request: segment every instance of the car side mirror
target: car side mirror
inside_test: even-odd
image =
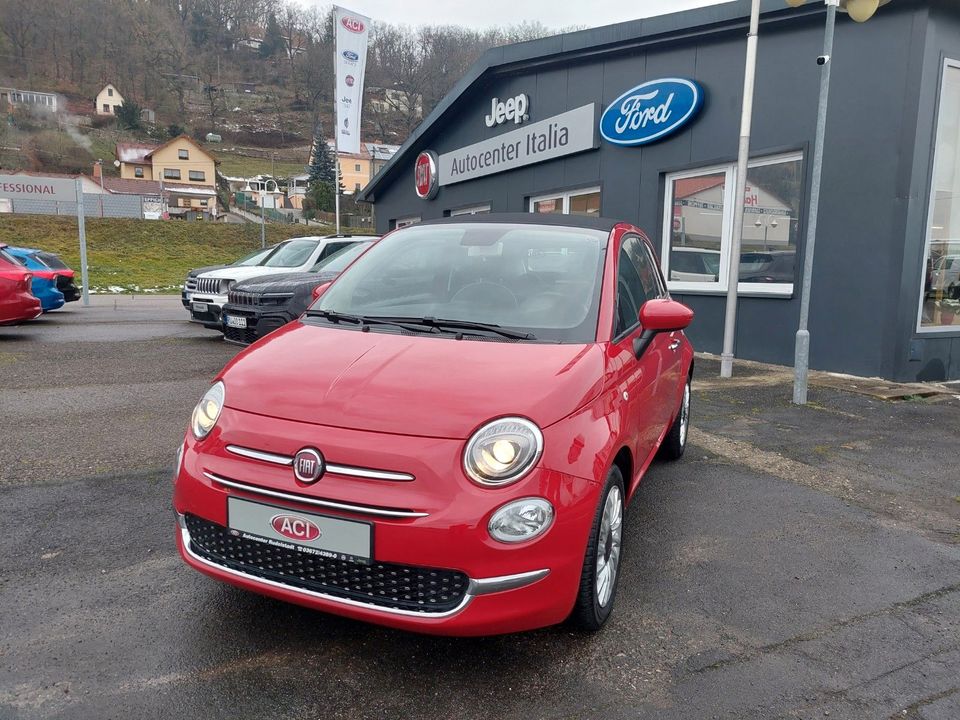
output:
[[[677,331],[682,330],[689,326],[694,316],[693,311],[683,304],[673,300],[664,298],[660,299],[649,300],[642,305],[639,312],[639,319],[642,329],[641,335],[634,340],[634,350],[636,358],[640,359],[656,335],[660,333]]]
[[[312,297],[314,301],[320,298],[323,293],[328,289],[332,282],[327,282],[319,285],[314,288],[312,292]]]

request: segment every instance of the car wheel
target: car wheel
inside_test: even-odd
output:
[[[599,630],[610,616],[615,600],[621,555],[624,509],[624,486],[622,474],[617,466],[613,466],[609,472],[594,519],[586,550],[577,599],[570,619],[573,625],[582,630],[592,632]]]
[[[664,458],[671,460],[679,459],[684,453],[688,436],[691,398],[691,379],[688,378],[684,388],[679,411],[670,429],[661,446],[661,453]]]

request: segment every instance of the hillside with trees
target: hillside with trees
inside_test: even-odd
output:
[[[332,127],[333,26],[331,7],[306,6],[285,0],[11,0],[0,0],[0,88],[57,93],[65,107],[54,117],[19,107],[0,124],[0,168],[88,173],[94,160],[103,158],[105,172],[112,172],[113,146],[119,140],[164,140],[184,131],[199,139],[213,132],[223,139],[215,151],[224,174],[248,176],[259,172],[277,175],[304,171],[317,127]],[[404,27],[378,23],[374,17],[368,63],[362,136],[365,141],[399,144],[483,52],[492,46],[540,37],[550,31],[538,24],[480,30],[451,26]],[[94,98],[108,82],[124,96],[124,110],[115,117],[94,114]]]

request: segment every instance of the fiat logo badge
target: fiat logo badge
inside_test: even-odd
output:
[[[312,448],[303,448],[295,455],[293,463],[294,474],[297,480],[304,483],[314,483],[321,477],[325,469],[325,462],[323,456],[319,451]]]

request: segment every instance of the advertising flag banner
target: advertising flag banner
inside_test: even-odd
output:
[[[336,137],[338,153],[360,153],[360,122],[368,39],[371,22],[369,18],[339,6],[334,6],[335,17],[336,45],[335,65]]]

